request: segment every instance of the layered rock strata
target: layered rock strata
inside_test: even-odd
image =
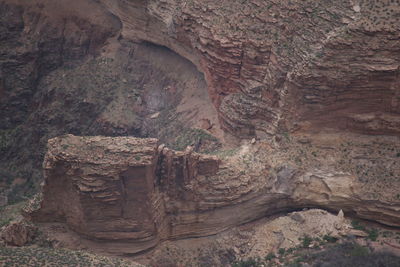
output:
[[[117,43],[126,40],[151,43],[167,47],[194,63],[205,76],[210,97],[217,109],[222,126],[227,131],[239,137],[268,137],[280,131],[310,130],[330,128],[378,134],[399,134],[399,70],[400,54],[398,50],[399,38],[399,2],[386,0],[380,1],[274,1],[197,1],[165,0],[135,1],[131,0],[97,1],[87,0],[72,4],[68,1],[60,0],[55,5],[52,1],[38,0],[30,2],[3,0],[1,4],[5,20],[1,37],[5,42],[0,85],[0,97],[10,102],[22,102],[25,114],[14,114],[13,104],[7,105],[9,121],[3,121],[8,128],[20,123],[30,108],[29,98],[37,89],[37,83],[50,72],[71,61],[84,59],[88,56],[98,56],[101,50],[106,51],[111,39]],[[9,47],[17,47],[14,52]]]
[[[65,222],[74,231],[91,239],[124,242],[134,242],[133,253],[156,245],[162,239],[170,237],[173,228],[168,214],[173,213],[172,202],[176,201],[185,202],[185,186],[198,176],[213,175],[218,171],[219,160],[215,157],[202,155],[188,151],[184,152],[177,152],[158,146],[158,140],[153,139],[90,137],[77,137],[68,135],[64,137],[49,140],[48,152],[45,158],[44,167],[45,182],[40,210],[31,214],[34,221],[39,222]],[[175,198],[168,201],[168,195]]]
[[[84,0],[72,3],[66,0],[0,0],[1,23],[0,30],[0,163],[4,179],[9,181],[22,176],[28,183],[24,186],[27,190],[41,178],[38,167],[44,155],[44,147],[48,138],[67,133],[79,135],[130,135],[163,139],[174,131],[160,131],[183,123],[187,127],[199,127],[198,119],[210,119],[214,126],[212,134],[221,137],[220,125],[225,132],[240,138],[269,138],[277,134],[292,132],[317,132],[329,130],[383,135],[396,135],[400,134],[399,27],[399,0],[366,1],[260,0],[225,0],[221,1],[179,0]],[[202,100],[196,112],[202,116],[188,113],[195,100],[186,101],[185,116],[181,116],[182,109],[174,110],[183,94]],[[185,59],[191,61],[197,68],[181,62]],[[208,90],[208,94],[195,94],[203,89]],[[212,110],[211,115],[203,111]]]
[[[160,1],[102,1],[108,10],[121,19],[123,38],[148,41],[166,46],[192,61],[205,75],[211,99],[218,109],[222,126],[227,131],[241,137],[264,137],[272,135],[279,131],[312,130],[329,128],[378,134],[399,134],[399,72],[400,54],[398,48],[399,40],[399,14],[398,1],[267,1],[196,1],[164,0]]]
[[[221,160],[215,156],[203,155],[192,152],[190,148],[183,152],[176,152],[158,144],[157,139],[141,139],[126,137],[109,138],[105,137],[79,137],[69,135],[49,140],[47,153],[44,163],[45,183],[43,187],[43,199],[39,208],[28,215],[36,222],[51,222],[66,223],[70,229],[111,253],[122,254],[136,253],[155,246],[162,240],[206,236],[217,233],[229,228],[279,212],[310,207],[318,207],[337,211],[341,209],[346,213],[392,226],[400,226],[400,203],[368,199],[362,193],[360,181],[348,172],[335,171],[331,169],[303,169],[286,163],[273,168],[265,159],[251,158],[252,153],[237,152],[241,163],[230,160]]]

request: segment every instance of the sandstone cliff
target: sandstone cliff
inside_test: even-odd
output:
[[[327,128],[374,133],[398,134],[399,124],[398,118],[399,110],[398,100],[399,84],[399,11],[397,1],[260,1],[200,1],[165,0],[161,1],[103,1],[110,11],[121,19],[123,37],[130,39],[148,41],[166,46],[192,61],[205,75],[211,99],[218,109],[223,129],[242,137],[273,135],[281,128],[291,130],[303,130]]]
[[[283,160],[273,154],[265,157],[262,145],[245,146],[234,156],[221,160],[215,156],[200,155],[189,150],[182,152],[176,152],[159,145],[156,139],[141,139],[125,137],[110,138],[104,137],[79,137],[68,135],[49,140],[47,155],[44,162],[45,180],[43,191],[43,199],[38,209],[31,212],[29,216],[36,222],[51,222],[66,223],[70,229],[87,239],[97,242],[95,248],[109,253],[124,254],[136,253],[153,247],[163,240],[205,236],[209,236],[238,225],[280,212],[312,207],[317,207],[335,211],[342,210],[346,213],[392,226],[399,226],[400,208],[400,200],[390,201],[394,196],[382,189],[378,190],[382,195],[372,200],[361,187],[365,186],[352,173],[336,170],[322,159],[318,161],[321,165],[317,168],[303,164],[290,163],[288,159]],[[398,181],[393,181],[387,185],[398,189]]]
[[[156,246],[160,241],[210,235],[279,212],[314,207],[337,211],[341,209],[347,214],[393,226],[399,226],[400,94],[400,4],[398,0],[341,0],[337,1],[291,0],[222,0],[85,0],[72,2],[64,0],[0,0],[0,198],[7,194],[13,202],[36,190],[42,178],[41,165],[44,159],[44,193],[40,208],[30,215],[35,222],[62,224],[81,236],[83,246],[116,254],[137,253]],[[217,157],[195,153],[214,151],[226,145]],[[78,137],[64,134],[84,136],[132,136],[144,138],[124,137]],[[251,145],[245,140],[254,138]],[[192,148],[182,152],[189,144]]]
[[[159,0],[99,1],[86,0],[72,4],[68,1],[19,1],[1,0],[1,51],[0,98],[0,142],[2,178],[9,185],[16,177],[27,181],[23,188],[28,189],[41,180],[40,165],[43,159],[47,139],[67,133],[82,135],[131,135],[139,137],[155,137],[172,146],[182,134],[194,127],[202,128],[200,121],[210,122],[205,127],[210,133],[224,142],[224,132],[242,138],[266,138],[288,132],[348,131],[366,134],[399,135],[399,1],[292,1],[207,1]],[[189,140],[186,145],[197,141]]]

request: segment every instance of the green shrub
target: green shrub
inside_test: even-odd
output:
[[[269,261],[277,257],[276,256],[273,252],[270,252],[265,258],[266,261]]]
[[[175,141],[170,147],[176,150],[185,150],[187,146],[194,145],[194,146],[201,145],[202,145],[202,142],[208,142],[213,143],[213,144],[210,151],[203,151],[205,152],[209,152],[215,150],[215,149],[220,147],[220,144],[217,138],[216,138],[205,131],[200,129],[191,128],[189,129],[185,129],[183,130],[181,135],[177,137]]]
[[[331,235],[325,235],[323,236],[323,240],[325,240],[325,241],[330,243],[334,243],[338,241],[338,238],[330,236]]]
[[[352,227],[357,230],[366,231],[365,225],[364,227],[359,221],[355,220],[354,219],[351,223]]]
[[[304,248],[308,248],[310,245],[312,241],[312,238],[306,235],[307,236],[305,236],[301,239],[302,241],[302,247]]]
[[[379,233],[377,229],[371,228],[373,229],[371,229],[367,231],[368,233],[368,238],[372,241],[376,241],[379,235]]]

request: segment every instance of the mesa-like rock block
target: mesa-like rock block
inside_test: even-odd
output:
[[[134,242],[142,249],[156,245],[160,238],[168,237],[167,217],[161,192],[165,187],[171,192],[178,194],[183,185],[198,175],[211,174],[217,170],[219,162],[214,156],[201,156],[188,150],[184,152],[175,152],[159,146],[157,139],[143,139],[127,137],[110,138],[106,137],[79,137],[71,135],[67,135],[49,140],[48,145],[48,151],[43,164],[45,180],[40,210],[32,212],[30,216],[37,222],[65,222],[72,230],[89,238],[99,240]]]
[[[154,242],[156,237],[154,221],[157,211],[152,209],[152,200],[154,188],[154,174],[157,161],[157,139],[114,138],[92,137],[94,138],[69,136],[52,139],[48,141],[48,152],[44,161],[44,174],[46,178],[44,188],[43,205],[41,211],[35,217],[37,221],[44,221],[65,222],[75,231],[92,238],[113,240],[118,239],[135,240],[143,242]]]
[[[213,235],[235,226],[281,212],[313,207],[339,211],[393,226],[400,226],[400,203],[368,198],[361,190],[362,184],[354,175],[329,169],[321,169],[309,168],[305,170],[286,163],[273,168],[265,157],[249,159],[243,158],[243,151],[238,151],[235,157],[221,161],[217,156],[197,154],[189,147],[184,151],[175,151],[158,144],[158,139],[144,139],[129,137],[81,137],[67,135],[48,140],[48,151],[43,164],[45,180],[43,188],[43,198],[38,208],[31,210],[28,215],[36,223],[64,223],[90,247],[95,250],[119,255],[137,253],[153,247],[163,240],[188,238]],[[253,152],[247,148],[246,152],[251,156]]]

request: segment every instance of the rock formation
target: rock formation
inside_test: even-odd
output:
[[[49,140],[44,166],[45,183],[43,189],[43,199],[38,209],[29,213],[34,222],[51,222],[66,223],[70,229],[88,239],[98,242],[106,251],[119,254],[128,254],[140,252],[155,246],[163,240],[205,236],[215,234],[232,227],[283,211],[287,211],[311,207],[318,207],[337,211],[342,210],[346,213],[392,226],[399,226],[400,202],[387,202],[379,200],[370,200],[361,194],[361,183],[349,173],[310,169],[305,171],[289,165],[282,165],[272,173],[273,169],[265,158],[242,163],[226,160],[221,161],[217,157],[198,154],[189,149],[183,152],[176,152],[158,144],[157,139],[140,139],[128,137],[79,137],[69,135]],[[240,164],[249,164],[253,165],[247,170]],[[113,249],[114,243],[118,249]]]
[[[335,1],[293,0],[82,0],[78,1],[58,0],[0,0],[0,189],[8,202],[21,200],[21,195],[34,192],[42,178],[41,165],[44,159],[44,193],[40,208],[29,215],[36,222],[65,224],[94,248],[114,254],[130,254],[144,251],[166,240],[210,235],[276,213],[312,207],[338,211],[342,209],[347,214],[393,226],[399,226],[400,128],[400,0],[339,0]],[[218,157],[196,153],[214,151],[224,145],[229,146]],[[113,138],[84,136],[135,136]]]
[[[28,1],[1,0],[2,24],[1,30],[0,117],[0,136],[1,166],[7,179],[22,177],[30,183],[40,180],[39,166],[44,158],[46,139],[68,133],[83,135],[132,135],[142,137],[156,137],[167,143],[173,144],[172,137],[191,127],[201,127],[201,121],[208,118],[215,126],[210,133],[223,140],[221,130],[240,138],[270,138],[277,134],[288,132],[315,132],[328,130],[374,134],[399,135],[399,28],[399,1],[296,1],[256,0],[246,1],[148,0],[81,1],[72,4],[64,0],[53,1],[43,0]],[[196,107],[194,112],[190,112],[190,107]]]
[[[224,2],[166,0],[162,1],[102,1],[106,7],[122,21],[121,33],[124,38],[147,41],[166,46],[192,61],[205,75],[211,99],[218,108],[221,122],[224,129],[238,136],[245,137],[273,135],[282,127],[289,130],[327,128],[374,133],[398,134],[399,125],[398,116],[400,111],[398,103],[399,79],[399,54],[397,49],[399,40],[399,16],[398,1],[299,1],[228,1]]]
[[[154,246],[162,239],[168,238],[172,235],[186,235],[182,233],[174,234],[174,227],[171,223],[168,214],[175,212],[180,213],[179,207],[186,201],[191,201],[190,196],[185,196],[185,186],[198,176],[214,175],[218,170],[219,160],[214,156],[205,156],[189,151],[177,152],[158,146],[158,141],[154,139],[142,139],[123,137],[116,138],[96,137],[77,137],[69,135],[64,137],[51,139],[48,145],[49,149],[45,158],[44,167],[46,179],[43,190],[44,194],[40,210],[31,214],[34,221],[39,222],[66,222],[70,228],[76,232],[93,239],[124,242],[133,242],[131,253],[146,249]]]
[[[23,246],[29,244],[34,238],[37,234],[37,228],[32,225],[27,224],[26,222],[21,221],[19,222],[13,222],[10,224],[4,227],[0,233],[0,237],[7,245],[14,246]]]

